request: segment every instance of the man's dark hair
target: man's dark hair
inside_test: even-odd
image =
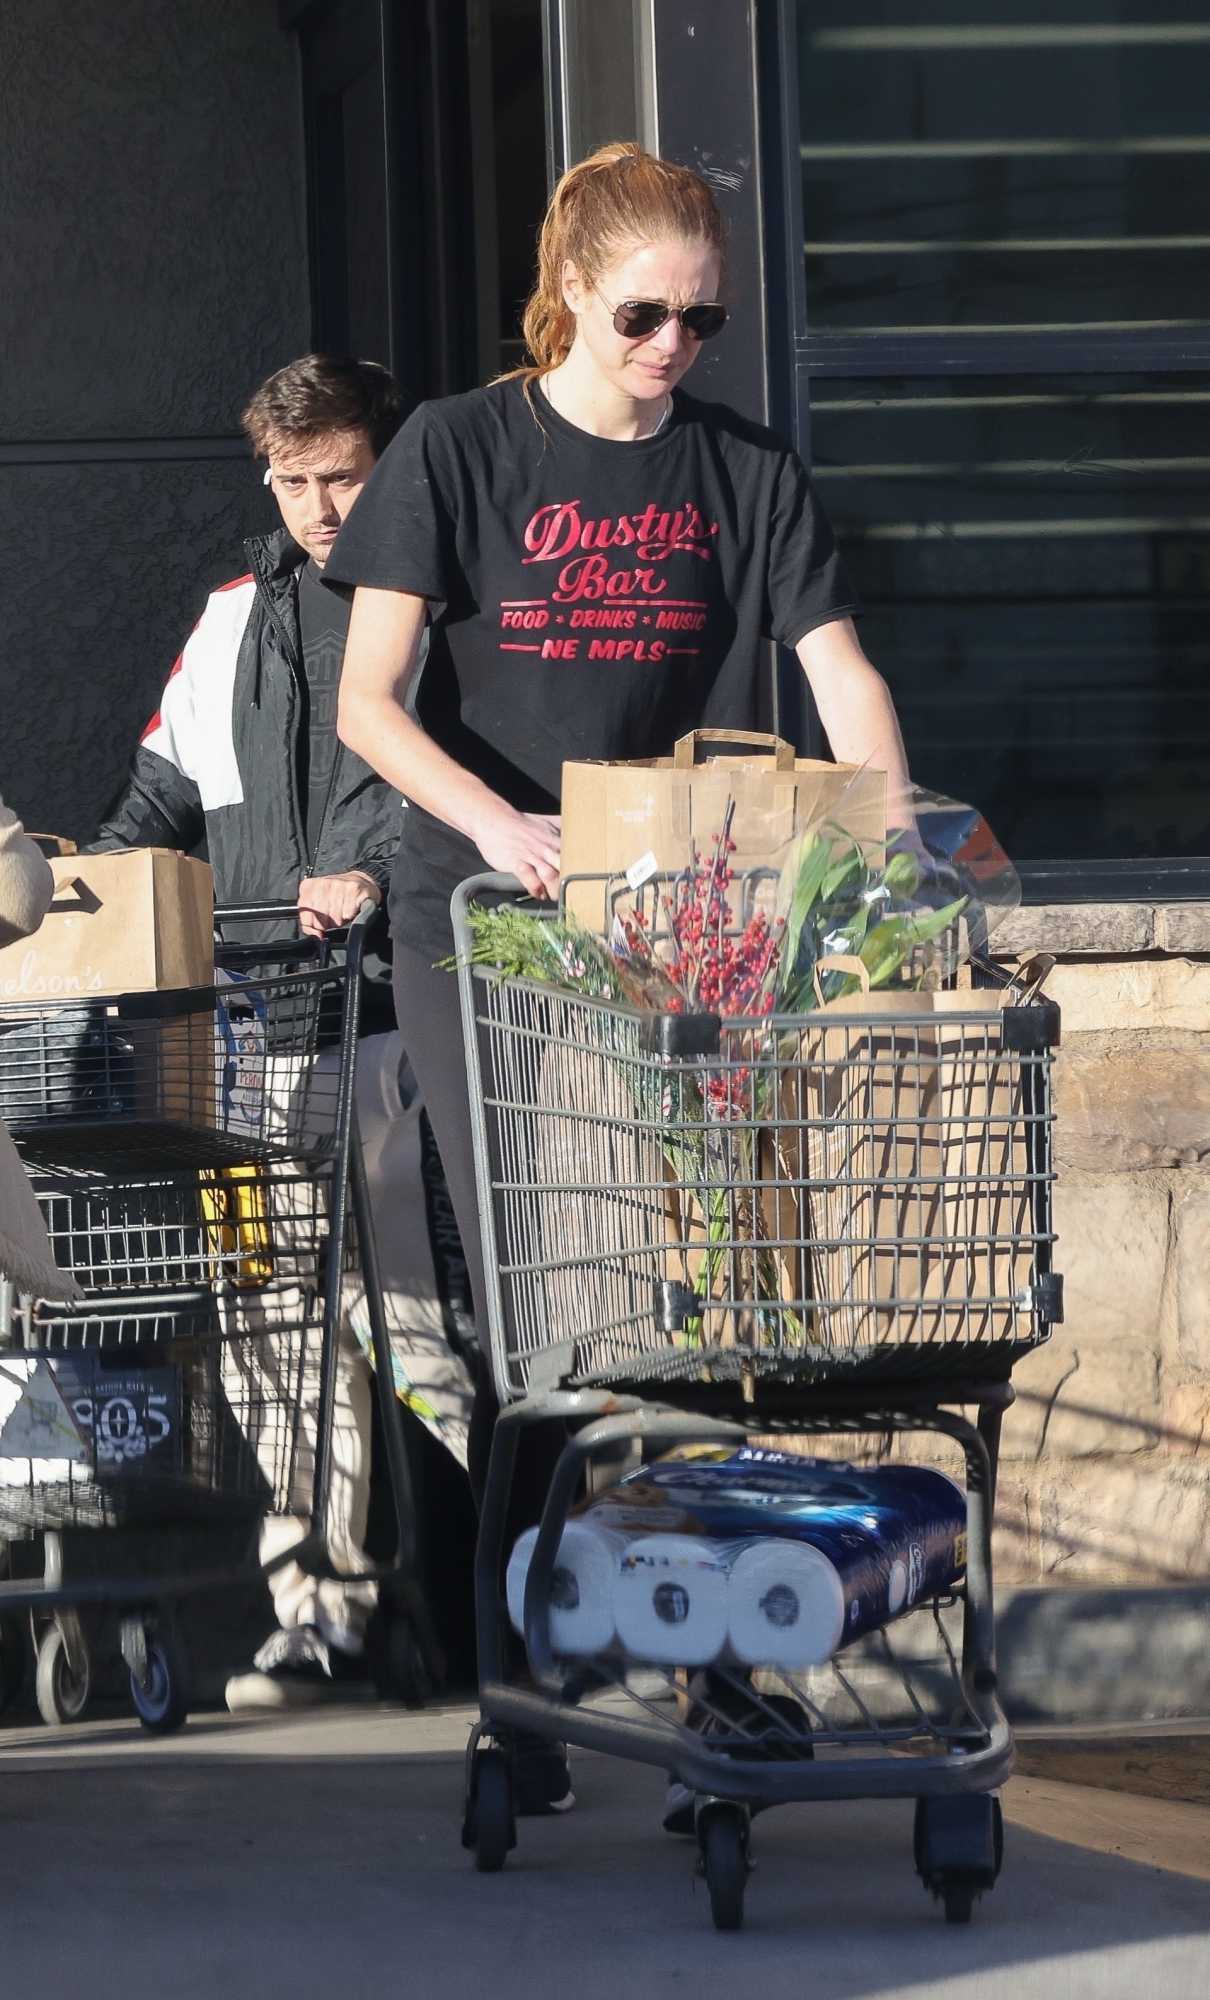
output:
[[[257,455],[266,456],[272,447],[287,440],[298,441],[327,432],[360,429],[368,433],[375,455],[380,456],[399,428],[404,416],[403,397],[392,375],[378,363],[331,355],[307,354],[277,371],[255,391],[240,419]]]

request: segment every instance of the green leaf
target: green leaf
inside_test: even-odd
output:
[[[900,851],[889,860],[883,875],[883,882],[890,894],[910,900],[919,888],[922,871],[915,855],[907,851]]]
[[[907,962],[917,947],[933,940],[950,928],[966,904],[967,898],[961,898],[939,910],[915,915],[899,915],[885,920],[870,931],[859,954],[869,974],[871,989],[886,987]]]
[[[860,846],[850,838],[847,849],[825,874],[820,891],[820,902],[825,905],[831,903],[847,888],[858,893],[867,886],[869,872]]]
[[[931,912],[920,912],[910,919],[914,930],[916,943],[930,942],[950,928],[964,909],[969,899],[964,896],[938,910]]]
[[[831,856],[831,843],[819,835],[813,835],[805,842],[801,851],[790,908],[782,941],[782,964],[786,977],[790,976],[795,968],[802,934],[807,918],[818,900]]]
[[[899,915],[884,920],[870,930],[858,954],[869,975],[871,988],[883,987],[889,983],[910,954],[914,942],[911,918]]]

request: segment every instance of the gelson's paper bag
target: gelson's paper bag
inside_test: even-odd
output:
[[[567,762],[562,769],[562,867],[571,915],[598,934],[609,931],[609,900],[603,886],[570,880],[581,875],[630,875],[633,884],[658,871],[675,872],[688,865],[694,845],[707,857],[733,801],[734,869],[780,865],[787,847],[817,816],[832,814],[861,844],[882,842],[886,832],[886,780],[882,771],[796,758],[791,743],[746,731],[701,730],[679,739],[671,756],[628,762]]]
[[[36,934],[0,949],[0,1004],[39,1004],[58,1000],[213,985],[213,903],[211,870],[207,864],[171,851],[149,848],[110,854],[70,855],[50,859],[56,887],[50,910]]]
[[[211,869],[207,864],[167,850],[143,849],[103,855],[68,855],[50,859],[56,894],[39,931],[0,950],[0,1113],[17,1133],[47,1125],[140,1124],[209,1127],[214,1119],[216,1070]],[[173,989],[204,989],[181,995]]]

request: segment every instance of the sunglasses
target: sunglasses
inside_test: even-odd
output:
[[[677,309],[662,301],[642,300],[627,300],[614,307],[598,292],[612,315],[612,324],[618,334],[627,339],[645,339],[651,337],[671,318],[675,317],[684,331],[699,342],[711,339],[721,331],[728,318],[728,309],[721,302],[700,303]]]

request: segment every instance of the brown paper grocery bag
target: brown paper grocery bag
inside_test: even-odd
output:
[[[570,913],[588,928],[601,933],[609,929],[608,899],[601,886],[575,882],[574,877],[679,871],[688,865],[694,845],[707,859],[730,805],[735,806],[730,830],[736,851],[730,858],[737,871],[758,866],[780,867],[790,843],[819,815],[835,812],[854,838],[873,847],[886,835],[886,779],[882,771],[796,758],[792,745],[778,738],[745,731],[701,730],[679,739],[671,756],[628,762],[567,762],[562,769],[562,864]],[[746,745],[743,755],[720,755],[723,746]]]
[[[971,1016],[998,1012],[1009,998],[1002,992],[962,991],[935,993],[938,1113],[941,1122],[943,1171],[930,1290],[942,1303],[950,1336],[969,1342],[1012,1341],[1032,1337],[1032,1287],[1037,1265],[1033,1173],[1036,1160],[1027,1068],[1021,1057],[1006,1053],[995,1030],[985,1034],[971,1023]]]
[[[143,849],[103,855],[73,855],[51,858],[56,893],[39,932],[0,951],[0,1104],[13,1129],[124,1123],[209,1129],[215,1116],[217,1065],[213,987],[212,872],[207,864],[167,850]]]
[[[840,1355],[875,1345],[924,1338],[918,1303],[928,1292],[942,1168],[935,1036],[931,1021],[931,993],[868,992],[821,1005],[807,1020],[782,1074],[775,1117],[762,1154],[766,1179],[763,1207],[767,1231],[778,1244],[784,1296],[811,1311],[815,1339]],[[824,961],[824,968],[865,973],[859,961],[840,957]]]
[[[67,855],[50,860],[56,886],[51,908],[37,933],[0,950],[0,1003],[33,1003],[213,984],[213,903],[211,870],[206,863],[166,850],[149,848],[102,855]]]
[[[723,1160],[704,1175],[705,1121],[698,1136],[690,1094],[677,1107],[662,1098],[682,1088],[675,1068],[662,1083],[650,1057],[631,1046],[633,1022],[554,993],[544,996],[543,1037],[529,1042],[500,1037],[495,1088],[517,1108],[510,1115],[510,1161],[501,1164],[518,1189],[502,1196],[501,1219],[509,1250],[504,1299],[551,1343],[578,1341],[583,1355],[602,1359],[682,1345],[732,1346],[750,1338],[752,1280],[751,1186]],[[657,1320],[663,1286],[688,1289],[701,1299],[701,1320],[669,1333]],[[723,1242],[710,1229],[719,1201],[725,1210]],[[713,1126],[712,1140],[725,1142],[728,1134]]]
[[[1029,1337],[1034,1247],[1023,1067],[979,1021],[1000,1010],[999,994],[964,992],[868,992],[825,1004],[810,1017],[780,1085],[777,1118],[764,1147],[766,1228],[779,1241],[785,1298],[815,1300],[817,1337],[838,1355],[878,1347],[964,1346]],[[828,964],[853,971],[857,963],[838,958]]]

